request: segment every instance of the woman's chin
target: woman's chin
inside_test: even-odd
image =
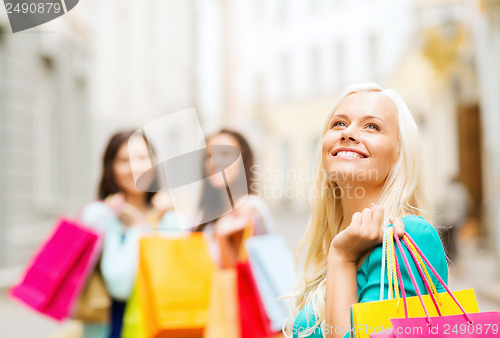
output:
[[[361,181],[365,181],[370,179],[370,171],[354,166],[341,166],[343,167],[338,167],[327,170],[328,178],[331,180],[338,182],[346,182]]]

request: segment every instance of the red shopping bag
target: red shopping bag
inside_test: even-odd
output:
[[[425,317],[416,317],[408,318],[407,301],[399,267],[396,260],[396,268],[403,298],[405,313],[405,318],[391,318],[392,328],[380,333],[371,334],[370,337],[377,338],[429,337],[427,338],[452,337],[478,337],[489,338],[498,337],[500,324],[500,312],[467,313],[452,293],[410,236],[406,232],[403,241],[408,248],[413,260],[437,311],[439,317],[430,317],[419,290],[398,236],[394,232],[394,237],[403,258],[404,263],[409,273],[413,285],[425,313]],[[461,310],[463,314],[442,316],[438,304],[425,275],[414,252],[411,250],[411,246],[415,248],[416,252],[423,260]]]
[[[9,294],[39,312],[60,321],[69,316],[80,292],[97,260],[102,246],[102,236],[97,232],[68,219],[62,218],[58,222],[53,233],[41,247],[30,263],[21,282],[10,290]]]
[[[277,333],[272,330],[270,321],[267,315],[259,294],[252,272],[249,262],[239,262],[236,267],[237,271],[238,295],[240,314],[241,338],[257,338],[273,336]]]

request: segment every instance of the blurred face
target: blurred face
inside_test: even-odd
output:
[[[384,183],[392,167],[398,159],[399,139],[399,128],[397,111],[392,101],[381,93],[373,92],[358,92],[345,97],[340,103],[330,121],[329,128],[323,140],[322,147],[322,161],[329,178],[341,185],[351,182],[365,182],[375,185]]]
[[[210,160],[205,161],[205,172],[211,174],[224,170],[227,180],[229,184],[235,181],[239,177],[240,173],[243,169],[239,161],[234,162],[234,148],[239,150],[240,148],[238,141],[230,135],[223,133],[217,134],[209,138],[206,142],[210,153]],[[210,176],[210,183],[216,187],[224,187],[225,185],[223,178],[219,175]],[[229,149],[223,149],[211,147],[215,145],[222,145],[234,147],[232,151]]]
[[[124,142],[120,147],[114,160],[113,167],[115,178],[121,190],[127,193],[135,194],[143,192],[143,191],[137,188],[133,176],[138,177],[151,168],[149,157],[148,150],[144,145],[143,141],[137,137],[132,137],[128,142]],[[130,163],[132,160],[134,162],[133,171]]]

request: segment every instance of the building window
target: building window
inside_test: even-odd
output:
[[[338,40],[335,44],[334,49],[335,61],[334,59],[335,65],[335,76],[337,87],[341,87],[345,85],[347,75],[346,54],[346,50],[344,42]]]
[[[311,49],[310,54],[310,63],[311,85],[311,90],[313,95],[318,95],[320,92],[322,87],[321,80],[321,62],[320,49],[316,46]]]
[[[265,4],[264,0],[254,0],[252,5],[253,5],[254,16],[255,20],[260,20],[264,17],[265,9]]]
[[[281,88],[282,96],[283,100],[289,99],[292,94],[292,77],[291,73],[292,69],[291,60],[290,56],[288,54],[284,54],[280,57],[279,64],[280,73],[279,75],[281,83]]]
[[[370,58],[368,63],[370,66],[370,74],[372,78],[372,79],[376,80],[378,76],[379,67],[378,48],[378,39],[374,32],[368,36],[368,52],[367,54],[369,58]]]
[[[276,0],[276,9],[278,21],[282,23],[286,23],[288,19],[290,12],[290,0]]]
[[[42,212],[54,212],[58,202],[59,182],[59,167],[58,126],[59,122],[57,101],[58,102],[57,80],[56,71],[53,58],[42,56],[41,61],[41,74],[40,85],[37,92],[38,96],[36,119],[34,134],[35,134],[35,157],[34,161],[35,167],[34,201],[37,208]]]
[[[265,77],[263,74],[259,74],[254,77],[253,84],[253,97],[254,109],[260,109],[264,107],[266,103],[266,82]]]

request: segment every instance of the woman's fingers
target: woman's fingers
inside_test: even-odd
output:
[[[367,226],[371,224],[372,220],[373,213],[371,208],[364,208],[366,209],[362,210],[361,217],[362,215],[362,219],[361,221],[364,226]]]
[[[361,225],[362,219],[362,214],[359,212],[355,212],[357,213],[354,213],[351,220],[351,225],[350,223],[349,227],[353,226],[351,227],[355,228]]]
[[[394,227],[394,229],[399,237],[401,237],[404,235],[405,231],[405,229],[403,221],[398,217],[390,217],[389,220]]]

